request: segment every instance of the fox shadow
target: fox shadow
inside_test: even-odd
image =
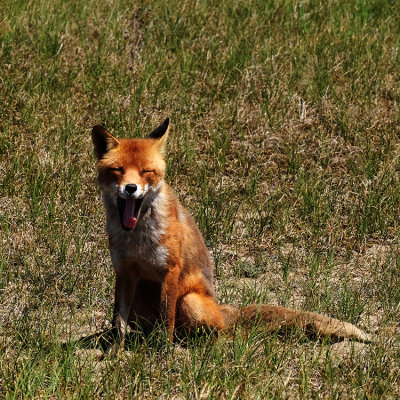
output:
[[[114,328],[106,329],[102,331],[83,336],[68,343],[79,349],[85,349],[100,350],[104,353],[108,353],[109,349],[116,345],[120,342],[119,332]],[[159,348],[167,342],[167,332],[160,327],[155,327],[153,331],[146,331],[139,329],[132,330],[126,333],[124,348],[130,350],[140,345],[145,344],[153,348]]]
[[[126,334],[124,348],[129,351],[143,345],[156,350],[162,349],[163,347],[171,345],[165,324],[159,323],[150,328],[145,329],[141,326],[133,326]],[[72,345],[78,349],[86,349],[99,350],[103,353],[106,353],[120,342],[119,331],[115,328],[105,329],[105,330],[84,336],[63,345],[64,346]],[[190,343],[197,342],[215,341],[219,334],[215,331],[207,331],[202,329],[195,332],[190,332],[179,330],[175,332],[173,344],[178,346],[187,347]]]

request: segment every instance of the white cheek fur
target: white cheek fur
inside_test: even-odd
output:
[[[154,187],[147,183],[143,186],[137,183],[137,189],[135,193],[131,196],[136,199],[145,197],[144,196],[148,193],[157,191],[161,188],[163,181],[161,181]],[[119,185],[115,183],[106,187],[102,187],[103,191],[112,195],[117,195],[125,199],[129,197],[128,193],[126,191],[126,184]]]

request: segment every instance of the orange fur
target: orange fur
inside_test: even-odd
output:
[[[237,322],[246,323],[257,319],[262,320],[266,329],[280,329],[284,326],[296,325],[304,329],[312,328],[322,334],[368,340],[368,336],[350,324],[317,314],[267,305],[250,305],[241,310],[227,305],[219,305],[215,302],[213,266],[202,236],[193,219],[183,207],[164,180],[165,171],[164,150],[169,127],[168,119],[145,139],[116,139],[101,126],[94,127],[92,137],[98,162],[98,179],[103,195],[107,218],[106,228],[116,280],[113,326],[118,330],[122,346],[128,324],[133,321],[149,329],[158,321],[166,323],[169,337],[172,341],[177,331],[192,332],[202,329],[216,332],[233,327]]]

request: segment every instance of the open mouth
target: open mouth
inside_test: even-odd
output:
[[[131,198],[127,199],[124,199],[118,196],[117,201],[119,214],[122,227],[125,231],[130,231],[135,228],[138,218],[139,212],[144,198],[139,199],[135,199]]]

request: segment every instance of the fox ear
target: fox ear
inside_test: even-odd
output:
[[[161,152],[163,152],[165,148],[165,145],[167,138],[169,130],[169,125],[170,121],[168,117],[164,122],[152,131],[148,137],[148,138],[157,139],[157,145],[160,149]]]
[[[119,145],[119,141],[110,134],[104,127],[100,125],[95,125],[92,130],[92,139],[94,146],[94,151],[96,156],[98,160],[101,160],[106,153],[113,148]]]
[[[148,137],[149,138],[159,139],[163,137],[163,136],[168,130],[170,121],[168,117],[164,122],[152,131]]]

